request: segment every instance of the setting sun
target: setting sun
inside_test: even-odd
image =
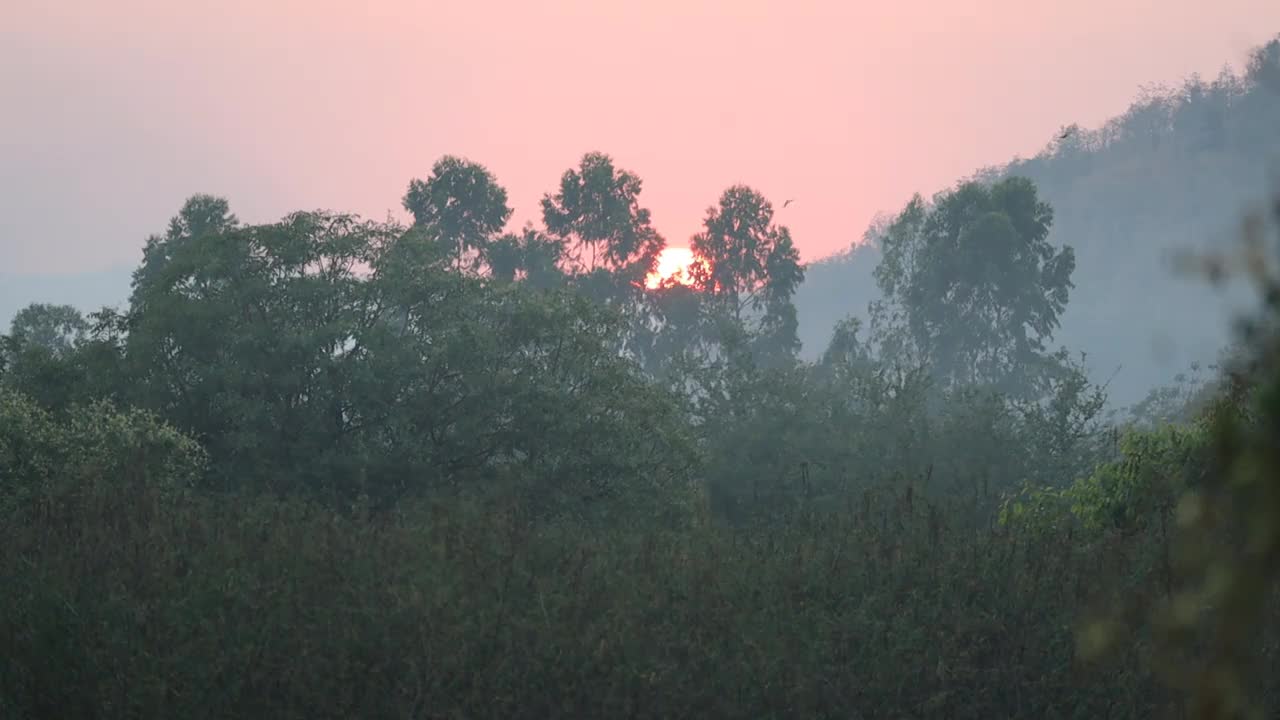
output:
[[[667,247],[659,254],[657,270],[646,277],[646,287],[653,289],[659,287],[665,283],[676,283],[688,286],[695,282],[692,272],[692,268],[696,261],[692,249],[681,247]]]

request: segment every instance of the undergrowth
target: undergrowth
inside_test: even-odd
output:
[[[1,527],[0,642],[7,650],[0,678],[0,708],[13,717],[389,717],[946,717],[1143,718],[1161,714],[1176,700],[1151,673],[1146,633],[1101,667],[1077,663],[1075,630],[1082,613],[1150,583],[1160,549],[1154,541],[1113,533],[1082,541],[1073,525],[1036,533],[947,523],[948,510],[905,492],[853,497],[841,508],[813,514],[800,507],[784,522],[746,529],[711,522],[656,533],[641,526],[591,527],[535,521],[508,503],[466,500],[407,504],[391,514],[339,513],[305,501],[172,494],[160,488],[104,482],[12,515]],[[1264,640],[1271,659],[1280,645],[1273,633]]]

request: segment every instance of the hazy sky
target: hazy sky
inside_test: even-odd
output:
[[[1246,51],[1280,31],[1278,0],[958,0],[858,2],[827,0],[531,0],[443,2],[300,0],[80,0],[1,0],[0,5],[0,273],[81,272],[137,263],[145,235],[162,229],[187,196],[200,191],[225,195],[242,220],[267,222],[293,210],[322,208],[401,217],[400,200],[411,177],[424,177],[440,154],[458,154],[485,163],[508,189],[518,223],[535,218],[538,200],[585,151],[601,149],[641,176],[657,228],[676,246],[698,230],[705,210],[728,184],[746,181],[776,201],[798,199],[778,217],[790,225],[806,260],[836,251],[858,238],[875,212],[897,209],[914,191],[932,192],[979,167],[1036,152],[1064,123],[1096,124],[1124,110],[1142,84],[1217,72],[1227,61],[1239,67]]]

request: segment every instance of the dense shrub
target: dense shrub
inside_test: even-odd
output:
[[[92,498],[127,503],[130,493],[159,493],[158,497],[171,497],[193,489],[205,470],[206,457],[199,445],[143,410],[119,410],[104,401],[75,407],[64,416],[54,417],[23,396],[0,385],[0,504],[9,512],[19,514],[48,510],[64,503]]]
[[[796,513],[774,529],[742,531],[712,525],[673,531],[536,522],[514,502],[405,503],[394,516],[338,515],[310,501],[188,497],[161,514],[147,513],[155,489],[129,490],[115,520],[83,510],[55,529],[29,516],[2,524],[0,641],[7,650],[0,680],[0,707],[16,717],[812,717],[1152,717],[1174,700],[1149,669],[1150,643],[1141,639],[1106,666],[1091,669],[1075,663],[1075,626],[1085,610],[1140,582],[1129,573],[1155,545],[1085,545],[1062,533],[1036,537],[952,527],[947,510],[899,492],[854,497],[839,513]]]

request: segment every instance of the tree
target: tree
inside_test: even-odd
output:
[[[641,363],[652,377],[669,380],[675,366],[685,360],[698,362],[707,359],[712,349],[711,340],[714,334],[705,310],[703,293],[697,288],[677,283],[665,283],[648,291],[646,296],[647,322],[633,328],[634,342]]]
[[[206,194],[197,194],[188,199],[177,214],[170,221],[167,231],[164,235],[151,235],[144,245],[143,262],[133,274],[133,293],[130,299],[130,306],[136,308],[145,299],[148,289],[158,275],[162,274],[174,255],[181,252],[186,245],[198,241],[205,236],[224,233],[239,226],[239,220],[230,211],[229,204],[225,199]]]
[[[401,228],[331,213],[295,213],[276,223],[247,226],[223,224],[215,230],[159,240],[152,245],[153,256],[165,258],[164,264],[143,269],[124,323],[123,351],[133,400],[200,440],[210,450],[217,484],[228,487],[265,482],[282,489],[302,482],[329,486],[336,476],[355,474],[337,471],[343,463],[358,464],[358,447],[352,443],[351,393],[358,377],[361,349],[354,341],[361,329],[382,321],[358,272],[402,235]]]
[[[19,392],[0,386],[0,479],[0,509],[36,512],[56,497],[60,504],[91,499],[101,503],[120,503],[125,490],[137,490],[143,483],[169,497],[189,490],[204,470],[206,457],[199,445],[149,413],[136,409],[118,408],[104,401],[82,403],[70,413],[55,416]]]
[[[794,356],[799,347],[796,312],[791,298],[805,276],[788,228],[773,224],[773,206],[758,191],[743,185],[735,185],[723,192],[717,207],[709,208],[704,223],[705,230],[692,239],[693,252],[706,261],[706,268],[700,272],[698,283],[717,311],[740,323],[752,320],[753,349],[762,358],[770,357],[776,360]]]
[[[544,289],[562,286],[565,278],[560,265],[564,255],[564,242],[537,230],[530,225],[526,225],[519,234],[507,233],[492,242],[486,252],[486,258],[492,277],[498,281],[510,283],[518,280],[530,287]]]
[[[403,200],[404,207],[413,215],[415,228],[422,232],[429,241],[439,244],[453,260],[456,269],[476,269],[494,238],[504,227],[512,214],[506,191],[483,165],[453,156],[445,156],[436,162],[427,181],[413,179]]]
[[[873,366],[873,359],[867,345],[858,335],[862,328],[862,322],[857,317],[847,316],[836,324],[828,345],[815,369],[822,376],[832,374],[839,370],[862,370]]]
[[[1053,217],[1052,209],[1038,198],[1034,183],[1015,176],[990,185],[969,181],[953,191],[940,194],[930,206],[916,195],[881,238],[883,257],[874,275],[886,300],[873,308],[873,325],[885,356],[907,357],[929,368],[945,385],[986,384],[1013,396],[1032,397],[1045,391],[1048,380],[1061,370],[1065,357],[1045,351],[1068,301],[1075,260],[1071,247],[1056,249],[1047,241]]]
[[[22,346],[40,347],[56,355],[64,355],[70,352],[85,336],[89,329],[89,324],[80,312],[72,306],[34,303],[18,312],[12,321],[9,335],[12,340]]]
[[[540,503],[558,496],[581,502],[651,490],[655,502],[659,485],[687,480],[693,456],[675,400],[643,380],[635,367],[613,350],[623,326],[617,316],[574,294],[532,292],[520,283],[491,282],[452,271],[439,261],[444,250],[395,225],[328,213],[294,213],[279,222],[203,234],[166,253],[170,260],[138,293],[138,306],[129,310],[123,342],[133,400],[202,442],[210,453],[213,486],[295,491],[345,502],[362,493],[381,503],[415,492],[484,488],[488,483],[521,482]]]
[[[1280,96],[1280,35],[1263,45],[1251,51],[1246,70],[1246,78],[1249,83],[1265,88]]]
[[[666,242],[651,225],[650,211],[639,204],[642,182],[634,173],[615,167],[613,160],[606,154],[591,151],[583,156],[578,168],[566,171],[562,176],[558,192],[543,196],[542,205],[544,223],[550,235],[564,242],[566,258],[580,288],[597,300],[630,301],[640,292],[645,278],[652,269]]]
[[[113,374],[117,358],[110,343],[99,340],[89,320],[72,306],[37,304],[28,305],[15,316],[8,336],[0,336],[0,370],[4,370],[3,383],[19,391],[46,409],[58,411],[65,410],[74,402],[111,397],[115,383]]]

